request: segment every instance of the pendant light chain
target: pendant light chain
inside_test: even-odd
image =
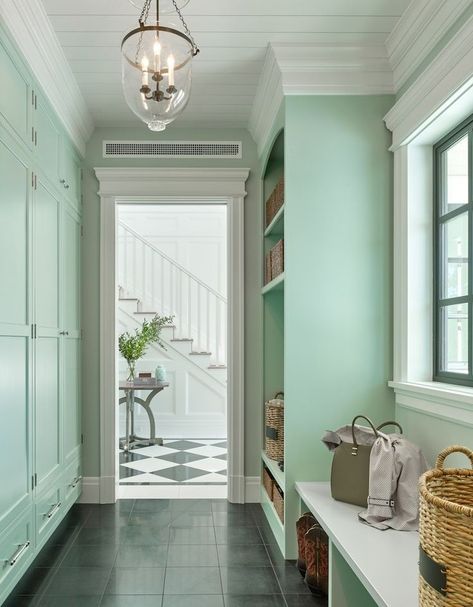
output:
[[[194,39],[189,29],[179,8],[176,2],[176,0],[172,0],[172,2],[176,11],[176,12],[179,17],[186,32],[186,33],[191,41],[193,46],[193,54],[195,55],[200,51],[196,44]]]
[[[146,0],[143,6],[143,8],[139,18],[139,22],[140,26],[144,26],[145,25],[148,18],[152,0]]]

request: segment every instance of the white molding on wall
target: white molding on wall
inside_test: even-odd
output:
[[[412,85],[396,103],[385,117],[386,125],[393,133],[393,149],[412,140],[444,113],[448,111],[451,105],[455,103],[467,93],[471,91],[473,80],[472,75],[473,55],[473,17],[470,17],[463,26],[453,37],[449,44],[442,49]],[[464,108],[463,117],[469,116],[472,106],[470,100],[463,102]],[[462,116],[455,116],[455,120],[460,122]]]
[[[345,95],[390,94],[394,93],[392,73],[385,46],[381,44],[371,45],[299,45],[269,44],[267,53],[251,113],[249,127],[251,133],[257,144],[260,155],[267,143],[274,121],[285,95]]]
[[[48,17],[41,0],[1,0],[0,5],[0,18],[10,32],[26,61],[67,132],[81,154],[85,156],[85,145],[92,133],[94,125],[91,115],[79,87]]]
[[[100,481],[99,477],[84,477],[82,481],[82,492],[79,498],[78,503],[100,503]]]
[[[473,0],[416,0],[415,2],[411,2],[398,21],[386,40],[386,46],[393,72],[394,89],[399,90],[414,73],[454,23],[471,4]]]
[[[261,499],[261,478],[258,476],[254,476],[250,477],[245,477],[245,503],[260,503]]]
[[[101,437],[100,450],[101,469],[100,498],[101,503],[115,502],[116,498],[116,408],[113,404],[117,402],[116,291],[116,205],[120,202],[166,201],[166,203],[194,203],[204,199],[207,204],[228,204],[228,301],[228,415],[228,499],[232,502],[243,503],[245,499],[244,453],[244,211],[245,183],[249,174],[249,169],[192,168],[188,169],[166,168],[96,168],[95,172],[100,184],[101,209],[100,316],[100,379],[101,383],[100,412]]]

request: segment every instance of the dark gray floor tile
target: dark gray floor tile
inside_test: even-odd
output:
[[[275,595],[225,595],[224,599],[225,603],[225,607],[285,607],[284,599],[282,595],[273,594]]]
[[[118,542],[122,545],[127,545],[150,546],[164,544],[169,541],[169,528],[165,526],[127,526],[119,529],[118,538]]]
[[[280,593],[280,589],[272,568],[273,567],[251,567],[235,566],[233,567],[221,567],[221,573],[223,590],[223,594],[242,595],[246,590],[251,589],[252,594],[276,594]]]
[[[77,535],[74,543],[77,545],[92,545],[96,546],[103,545],[113,545],[119,543],[119,539],[118,528],[110,527],[100,527],[98,528],[82,528]]]
[[[164,586],[165,568],[113,568],[109,582],[106,589],[105,594],[123,595],[155,595],[162,594]]]
[[[206,567],[211,566],[218,566],[219,563],[217,553],[217,549],[215,545],[188,545],[170,544],[167,561],[168,567],[177,567],[181,566],[185,567],[194,566],[192,567],[202,566]]]
[[[163,460],[178,464],[184,464],[192,462],[203,459],[201,455],[198,455],[184,451],[173,453],[166,455],[160,456],[159,460]]]
[[[36,557],[32,564],[32,567],[39,567],[54,568],[59,566],[63,560],[70,548],[70,546],[60,545],[51,545],[47,543]]]
[[[72,546],[62,562],[62,567],[107,567],[111,569],[114,564],[118,548],[116,545],[112,545],[104,544],[96,546],[92,545],[80,545],[77,544]]]
[[[195,448],[201,447],[204,446],[200,443],[197,443],[190,440],[179,440],[171,442],[170,442],[165,445],[171,449],[175,449],[183,451]]]
[[[149,512],[154,513],[166,511],[171,511],[171,500],[165,499],[137,499],[134,504],[132,514],[143,512]]]
[[[51,580],[56,569],[37,567],[30,567],[23,576],[15,588],[13,592],[14,595],[37,595],[44,591],[50,581]]]
[[[214,523],[213,520],[212,514],[207,512],[185,512],[181,513],[176,513],[171,523],[171,526],[176,527],[191,527],[195,526],[212,527]]]
[[[285,599],[287,603],[288,607],[327,607],[328,603],[327,597],[317,597],[313,595],[308,594],[300,595],[293,595],[285,595]]]
[[[210,513],[212,510],[212,504],[211,500],[199,499],[176,499],[171,501],[171,508],[174,513],[179,512],[206,512]]]
[[[95,596],[103,594],[110,575],[110,568],[73,567],[75,568],[58,568],[46,590],[46,595],[74,597],[95,595]]]
[[[200,470],[181,465],[178,465],[174,467],[156,471],[151,473],[164,478],[181,483],[189,480],[193,480],[210,473],[208,471]]]
[[[167,544],[152,546],[135,546],[119,545],[115,563],[115,567],[120,568],[124,567],[139,568],[166,567],[168,548]]]
[[[97,607],[100,605],[101,595],[95,596],[80,596],[76,597],[66,596],[68,597],[60,596],[46,596],[41,599],[38,607]]]
[[[216,543],[214,528],[212,527],[171,527],[170,529],[169,540],[170,544],[207,545]]]
[[[106,527],[110,528],[123,526],[129,523],[128,522],[130,517],[130,512],[121,512],[117,511],[111,512],[110,511],[104,512],[99,511],[97,512],[92,512],[84,523],[83,528],[93,528]]]
[[[278,545],[274,543],[266,544],[266,548],[268,552],[271,562],[275,566],[280,566],[284,567],[289,563],[284,558],[280,550]]]
[[[249,527],[228,526],[224,527],[215,527],[215,531],[217,544],[263,544],[262,539],[257,527]]]
[[[13,594],[3,603],[3,607],[37,607],[39,604],[39,599],[37,595],[25,596],[21,596]]]
[[[71,526],[67,524],[63,520],[52,534],[48,541],[48,545],[59,545],[70,546],[74,541],[76,537],[80,531],[83,525],[83,523]]]
[[[212,517],[215,526],[255,526],[257,523],[253,514],[249,511],[225,511],[214,511]]]
[[[305,583],[303,578],[295,565],[287,565],[283,567],[275,567],[275,572],[281,587],[283,594],[297,594],[299,595],[310,594],[310,591]]]
[[[172,519],[172,514],[170,510],[164,510],[159,512],[133,512],[130,517],[128,521],[128,526],[154,526],[152,527],[161,526],[167,526],[171,523]]]
[[[229,545],[217,545],[218,552],[219,564],[222,566],[231,566],[235,565],[248,566],[271,566],[269,558],[264,545],[244,545],[233,544]]]
[[[162,601],[162,594],[157,595],[141,595],[137,597],[133,595],[104,595],[99,607],[161,607]]]
[[[224,607],[223,596],[219,595],[164,595],[163,600],[163,607]]]
[[[169,567],[166,570],[166,575],[164,593],[165,595],[200,594],[213,594],[222,595],[222,589],[218,567],[204,567],[184,569],[180,567],[173,568]]]

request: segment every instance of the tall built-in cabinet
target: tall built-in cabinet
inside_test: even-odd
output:
[[[10,592],[40,549],[77,498],[81,490],[80,355],[80,248],[81,224],[80,161],[51,108],[5,32],[0,28],[0,81],[3,92],[0,96],[0,224],[2,231],[0,242],[0,583],[0,605]]]

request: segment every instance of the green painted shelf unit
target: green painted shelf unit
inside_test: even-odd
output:
[[[0,605],[4,601],[77,498],[81,490],[81,455],[80,362],[81,355],[80,302],[81,179],[80,160],[46,98],[6,32],[0,27],[0,81],[6,94],[0,95],[0,246],[0,388],[0,543]]]

